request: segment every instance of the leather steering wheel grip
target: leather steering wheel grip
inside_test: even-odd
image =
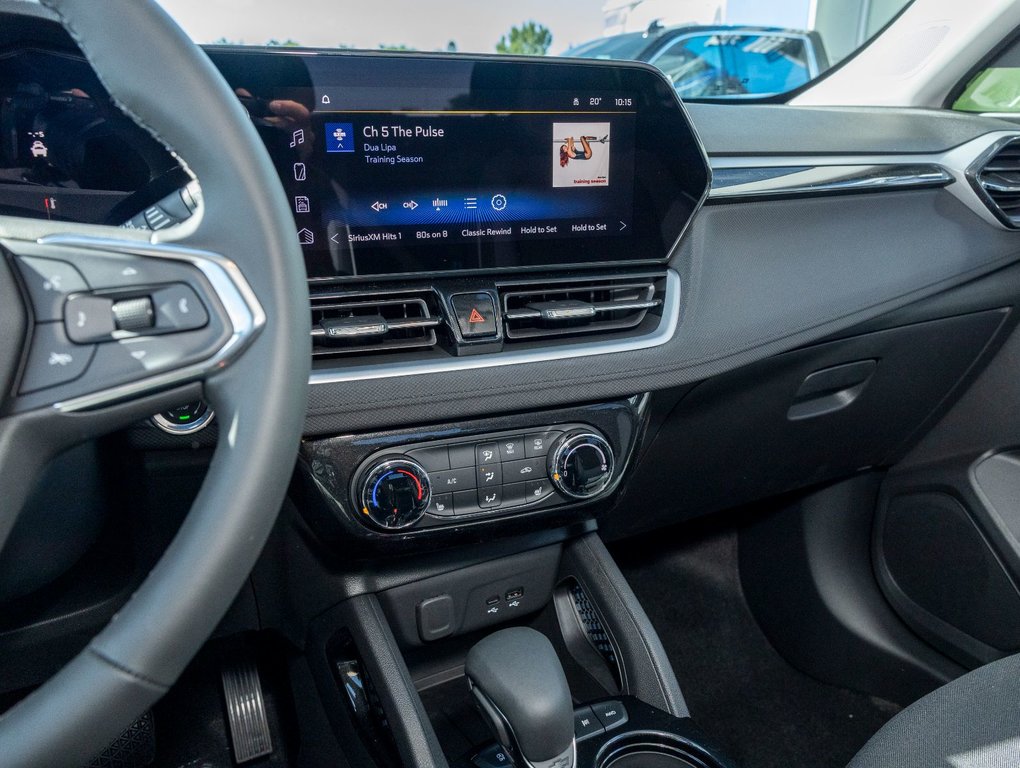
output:
[[[210,60],[152,0],[42,0],[72,35],[121,109],[181,157],[203,186],[204,209],[199,221],[152,235],[164,241],[182,237],[182,245],[211,251],[235,262],[267,316],[260,333],[237,359],[206,379],[205,394],[221,418],[221,437],[200,494],[172,544],[132,598],[90,645],[45,684],[0,718],[0,762],[6,767],[84,765],[165,693],[205,642],[230,605],[253,566],[276,519],[293,469],[306,412],[310,346],[306,275],[289,208],[274,167],[242,107]],[[82,226],[82,233],[109,237],[110,229]]]

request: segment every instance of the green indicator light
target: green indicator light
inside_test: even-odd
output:
[[[188,415],[182,415],[178,417],[180,421],[186,421],[192,418]]]

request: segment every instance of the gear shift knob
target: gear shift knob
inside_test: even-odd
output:
[[[465,667],[472,692],[483,715],[499,741],[519,763],[532,768],[574,768],[575,756],[572,699],[561,664],[551,643],[544,635],[530,628],[516,627],[499,631],[478,642],[468,654]]]

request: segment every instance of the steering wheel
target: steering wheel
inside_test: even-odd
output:
[[[201,491],[177,535],[139,589],[100,634],[53,677],[0,718],[0,761],[5,766],[81,766],[89,761],[162,696],[201,647],[233,601],[254,564],[276,519],[294,464],[306,410],[310,344],[306,274],[290,211],[277,173],[241,105],[207,57],[152,0],[43,0],[74,38],[121,109],[178,155],[202,185],[203,206],[189,222],[154,233],[0,216],[0,504],[0,551],[47,462],[61,451],[179,403],[204,397],[217,412],[221,435]],[[208,315],[204,327],[162,326],[71,349],[64,358],[55,350],[72,330],[63,314],[73,297],[60,292],[80,277],[87,295],[152,296],[159,286],[183,286]],[[73,382],[53,385],[45,377],[66,375],[67,366],[86,366]]]

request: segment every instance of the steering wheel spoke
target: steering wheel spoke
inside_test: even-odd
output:
[[[203,379],[225,366],[249,344],[265,322],[265,315],[235,264],[215,254],[177,244],[150,244],[124,239],[71,235],[51,235],[35,241],[7,240],[1,243],[10,252],[31,301],[34,321],[29,348],[11,411],[17,413],[48,406],[64,412],[85,411],[151,394],[167,388]]]

